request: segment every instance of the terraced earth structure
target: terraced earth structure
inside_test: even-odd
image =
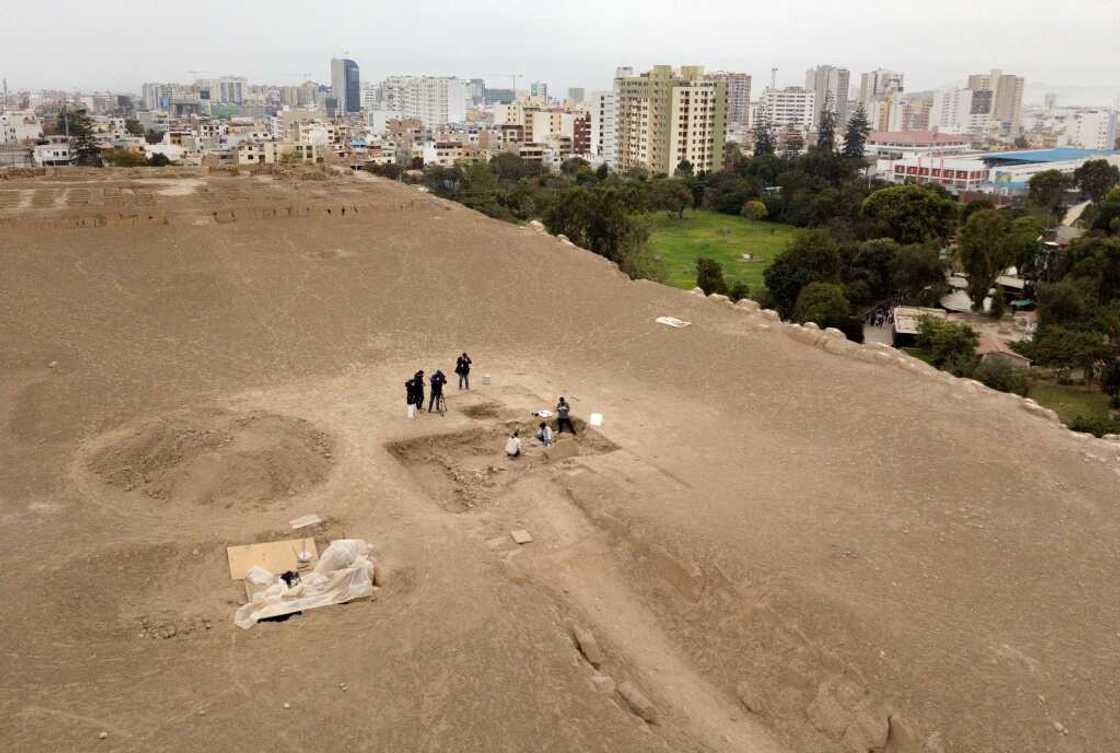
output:
[[[8,750],[719,751],[1047,752],[1120,750],[1120,445],[1071,433],[1038,405],[948,376],[887,348],[851,344],[834,332],[782,324],[773,313],[627,278],[605,260],[532,228],[504,224],[397,183],[312,171],[239,176],[174,169],[55,171],[0,182],[0,349],[1,739]],[[307,535],[372,541],[379,569],[376,597],[241,631],[231,618],[244,596],[227,572],[226,546],[290,537],[289,520],[314,512],[326,520]],[[448,385],[448,413],[406,418],[404,382],[418,369],[451,371],[463,350],[475,361],[470,392]],[[532,441],[536,412],[563,395],[572,403],[577,431],[546,452]],[[518,427],[526,455],[507,461],[503,438]],[[654,322],[661,315],[692,322],[680,330]],[[534,540],[519,546],[509,533],[523,528]]]

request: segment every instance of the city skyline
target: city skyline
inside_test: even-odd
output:
[[[1078,11],[1058,18],[1028,12],[1042,3],[995,1],[979,9],[958,0],[946,0],[934,10],[903,8],[885,18],[870,0],[854,0],[840,8],[814,2],[795,11],[779,8],[745,8],[726,2],[704,2],[690,9],[692,21],[682,29],[671,8],[645,7],[638,17],[630,0],[604,8],[579,1],[542,19],[550,33],[525,37],[519,20],[486,2],[466,9],[448,3],[425,3],[409,9],[415,20],[408,35],[386,35],[375,8],[346,1],[333,5],[331,14],[314,17],[283,3],[269,5],[271,36],[267,45],[252,31],[256,3],[231,8],[203,0],[196,25],[175,23],[174,35],[152,34],[152,26],[173,21],[157,8],[142,26],[120,9],[96,8],[98,24],[118,15],[112,46],[101,37],[73,33],[94,10],[73,2],[47,2],[48,8],[15,8],[11,26],[27,31],[9,44],[1,72],[12,90],[30,89],[138,91],[143,81],[192,81],[195,77],[244,76],[251,84],[296,84],[306,80],[330,82],[329,59],[344,57],[357,61],[365,82],[396,75],[434,75],[484,78],[489,86],[506,88],[516,72],[520,89],[541,80],[557,93],[574,86],[590,91],[609,87],[614,69],[621,64],[643,70],[670,60],[752,74],[759,94],[777,66],[779,86],[800,85],[808,68],[831,64],[858,73],[883,67],[906,72],[908,91],[940,88],[964,81],[973,71],[997,68],[1015,71],[1027,79],[1026,103],[1041,102],[1046,92],[1055,91],[1064,103],[1111,105],[1120,92],[1119,67],[1100,54],[1120,26],[1112,7],[1099,0],[1077,0]],[[834,34],[837,23],[861,16],[875,19],[874,42]],[[1053,50],[1053,39],[1081,39],[1081,43]],[[936,30],[953,26],[952,42],[947,46]],[[491,40],[502,37],[503,44],[463,44],[463,39]],[[299,34],[286,31],[284,19],[300,20]],[[55,40],[55,54],[45,57],[35,52]],[[674,29],[650,43],[650,30]],[[611,38],[611,46],[595,43],[598,38]]]

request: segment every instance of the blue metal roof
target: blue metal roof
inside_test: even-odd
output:
[[[1102,157],[1118,153],[1113,151],[1084,149],[1068,147],[1050,149],[995,152],[979,155],[982,160],[989,163],[1042,163],[1066,161]]]

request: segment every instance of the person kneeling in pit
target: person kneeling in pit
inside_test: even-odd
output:
[[[549,425],[545,422],[541,422],[536,433],[537,440],[545,447],[550,447],[553,443],[553,431]]]
[[[519,431],[515,430],[506,441],[505,451],[508,458],[518,458],[521,454],[521,440],[519,436]]]

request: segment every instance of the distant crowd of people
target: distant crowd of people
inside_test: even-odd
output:
[[[425,399],[425,374],[423,370],[418,370],[411,379],[405,381],[406,393],[406,401],[409,419],[415,418],[417,414],[423,411]],[[437,368],[435,372],[429,377],[430,395],[428,406],[428,413],[432,412],[441,406],[443,398],[443,389],[448,380],[443,372]],[[455,372],[459,378],[459,389],[469,389],[469,375],[472,363],[468,354],[464,352],[458,357],[455,368]]]

